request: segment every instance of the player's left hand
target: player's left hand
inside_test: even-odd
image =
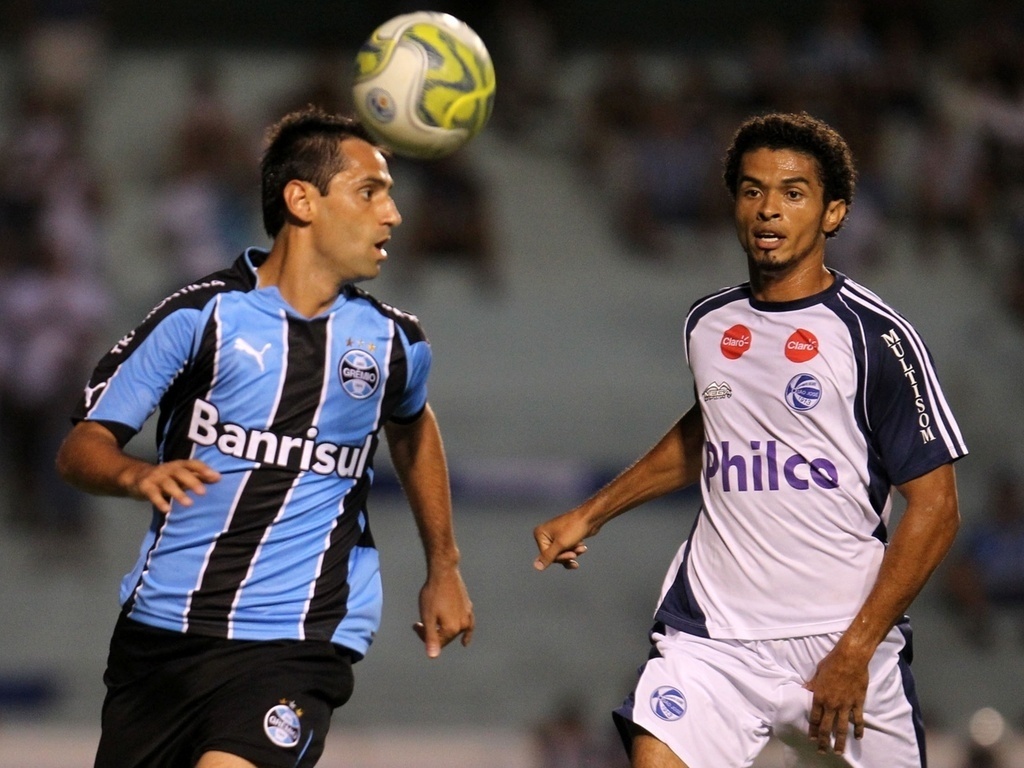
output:
[[[428,657],[435,658],[439,656],[442,648],[461,635],[461,643],[464,647],[470,644],[475,626],[473,607],[459,570],[453,567],[445,569],[439,574],[431,574],[420,591],[419,602],[421,620],[413,625],[413,629],[424,643]]]
[[[838,755],[844,752],[849,731],[849,724],[853,724],[854,739],[862,739],[864,732],[864,704],[869,680],[867,661],[862,659],[862,655],[846,649],[841,642],[819,663],[813,678],[804,686],[813,693],[808,736],[812,742],[816,742],[818,753],[825,754],[832,748]]]

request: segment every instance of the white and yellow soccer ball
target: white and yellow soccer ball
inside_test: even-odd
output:
[[[353,92],[354,106],[361,121],[376,139],[397,154],[420,159],[440,158],[454,152],[482,130],[491,116],[495,95],[495,72],[491,58],[482,40],[466,23],[447,13],[420,11],[394,17],[377,28],[361,47],[356,56]]]

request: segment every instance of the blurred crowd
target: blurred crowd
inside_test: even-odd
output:
[[[970,24],[954,29],[935,29],[926,3],[833,0],[821,4],[817,23],[803,28],[786,28],[768,18],[758,18],[733,46],[681,44],[679,50],[651,52],[632,40],[593,55],[588,64],[586,97],[577,103],[574,146],[581,173],[609,206],[620,238],[630,253],[662,258],[673,252],[673,233],[682,228],[698,235],[727,221],[727,200],[720,181],[720,155],[743,116],[767,110],[808,111],[834,124],[849,141],[858,161],[860,178],[849,224],[829,249],[833,264],[856,275],[872,267],[888,236],[897,231],[911,238],[924,262],[954,246],[981,267],[999,268],[1000,300],[1021,321],[1021,291],[1024,178],[1024,6],[1003,0],[979,2]],[[558,94],[548,92],[549,99],[528,98],[543,113]],[[528,122],[516,113],[512,128]]]

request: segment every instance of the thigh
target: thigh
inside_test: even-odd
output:
[[[651,735],[644,733],[639,733],[634,736],[632,745],[631,768],[688,768],[676,754],[665,744]]]
[[[252,648],[253,652],[230,660],[245,673],[234,675],[212,696],[204,709],[204,725],[197,741],[198,752],[220,751],[239,756],[264,768],[305,768],[315,765],[323,751],[333,711],[347,701],[352,692],[353,682],[350,658],[327,642],[301,642]]]
[[[190,766],[194,762],[191,746],[194,742],[195,708],[191,702],[187,683],[190,653],[198,646],[194,643],[183,644],[180,634],[147,627],[121,616],[112,636],[104,679],[107,689],[102,710],[100,739],[95,760],[95,768],[176,768]]]
[[[891,768],[922,768],[925,764],[925,741],[923,721],[909,662],[912,652],[909,624],[902,624],[892,628],[874,655],[869,668],[870,681],[865,707],[865,736],[860,740],[848,739],[847,760],[853,768],[872,768],[881,764]]]
[[[869,685],[865,701],[865,731],[862,739],[854,739],[851,725],[842,762],[826,763],[847,765],[853,768],[921,768],[925,763],[924,729],[909,660],[911,654],[909,625],[898,625],[892,629],[877,650],[869,665]],[[774,724],[777,733],[789,747],[787,765],[814,766],[826,764],[806,746],[812,693],[798,686],[787,686],[780,691],[781,699],[789,702]],[[789,640],[793,647],[807,646],[808,678],[820,658],[827,653],[840,635]]]
[[[775,683],[765,675],[757,659],[743,644],[694,637],[671,631],[667,636],[655,635],[657,652],[642,667],[635,689],[624,705],[615,711],[616,721],[628,744],[635,726],[653,735],[691,768],[741,768],[751,765],[767,742],[770,732],[764,709],[764,696],[774,690]]]

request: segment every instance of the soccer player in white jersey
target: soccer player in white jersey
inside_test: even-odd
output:
[[[685,321],[685,351],[695,384],[696,402],[651,450],[585,503],[536,527],[537,567],[578,568],[585,541],[616,515],[694,483],[700,483],[702,505],[693,528],[667,573],[651,631],[652,649],[633,691],[613,715],[635,768],[736,768],[750,766],[772,735],[780,737],[802,765],[841,758],[853,768],[922,768],[925,764],[924,730],[910,667],[910,628],[904,612],[950,548],[960,521],[953,463],[967,452],[923,342],[909,322],[873,293],[825,265],[825,242],[840,230],[853,198],[856,173],[847,144],[831,127],[806,114],[773,114],[750,119],[740,127],[726,156],[724,178],[733,199],[736,232],[747,259],[749,282],[695,301]],[[907,500],[904,514],[891,539],[888,529],[893,487]]]

